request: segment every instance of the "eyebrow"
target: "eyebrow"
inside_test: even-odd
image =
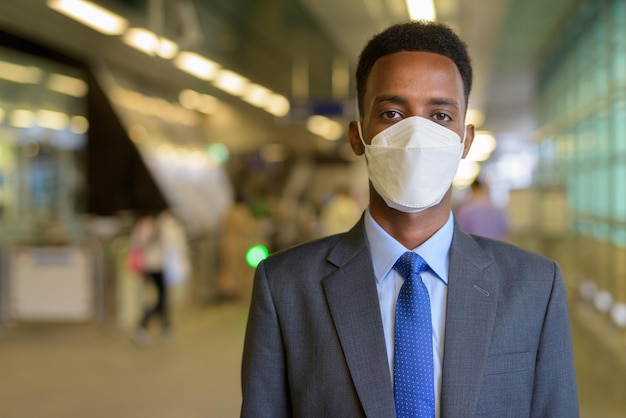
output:
[[[452,99],[444,98],[433,98],[429,100],[429,104],[438,105],[442,105],[451,106],[457,109],[459,109],[459,105],[457,101]]]
[[[376,103],[380,103],[389,102],[395,104],[400,104],[404,105],[408,103],[407,99],[401,96],[395,95],[382,95],[377,97],[376,97],[374,101]]]
[[[457,109],[459,108],[459,104],[456,100],[437,97],[436,97],[429,100],[428,103],[440,106],[442,105],[447,106],[451,106]]]
[[[405,105],[408,104],[408,100],[405,97],[396,95],[382,95],[375,98],[374,103],[380,103],[389,102],[395,104]],[[447,98],[442,98],[437,97],[431,98],[428,102],[428,104],[441,106],[441,105],[454,107],[456,109],[460,109],[459,103],[455,100]]]

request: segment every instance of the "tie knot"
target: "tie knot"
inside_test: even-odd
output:
[[[396,270],[400,273],[405,280],[409,279],[418,275],[419,275],[425,271],[428,265],[422,257],[415,253],[411,251],[407,251],[397,260],[393,267]]]

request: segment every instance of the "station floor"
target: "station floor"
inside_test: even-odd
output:
[[[156,333],[149,346],[141,348],[134,345],[129,335],[109,326],[10,323],[0,331],[0,418],[33,418],[102,417],[133,418],[140,417],[225,418],[238,416],[240,402],[239,375],[242,346],[247,310],[246,302],[189,308],[177,312],[174,318],[174,332],[170,339],[161,339]],[[582,418],[626,418],[626,348],[601,319],[584,306],[571,302],[573,332],[576,355],[581,413]]]

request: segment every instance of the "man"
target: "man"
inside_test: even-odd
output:
[[[578,407],[565,288],[559,268],[554,262],[501,242],[467,235],[456,225],[451,210],[451,182],[461,157],[466,156],[474,136],[474,126],[463,124],[473,77],[465,46],[449,28],[435,23],[414,22],[394,26],[371,39],[361,54],[356,72],[360,121],[350,123],[349,138],[354,152],[367,158],[370,183],[370,203],[362,218],[349,232],[298,246],[267,258],[257,269],[244,349],[242,375],[242,417],[393,417],[397,416],[462,417],[578,417]],[[427,288],[425,305],[431,320],[419,322],[429,331],[413,333],[414,340],[406,345],[406,315],[405,284],[418,293]],[[404,350],[420,346],[428,360],[404,360],[405,352],[395,347],[400,339]],[[406,272],[406,255],[419,254],[420,266],[427,270]],[[416,365],[425,368],[406,379],[406,369]],[[407,382],[423,385],[406,391]],[[407,404],[419,411],[406,413]]]

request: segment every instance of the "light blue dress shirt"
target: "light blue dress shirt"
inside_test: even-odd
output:
[[[379,226],[371,215],[368,207],[364,217],[366,234],[371,252],[374,271],[376,279],[391,378],[393,378],[394,331],[396,300],[404,280],[399,273],[392,268],[399,257],[406,251],[410,250],[416,252],[427,262],[429,267],[421,276],[429,294],[431,306],[434,371],[434,378],[436,417],[440,417],[440,402],[442,375],[442,368],[445,328],[448,275],[448,255],[452,239],[454,227],[453,216],[451,212],[446,223],[430,238],[416,249],[407,249]]]

